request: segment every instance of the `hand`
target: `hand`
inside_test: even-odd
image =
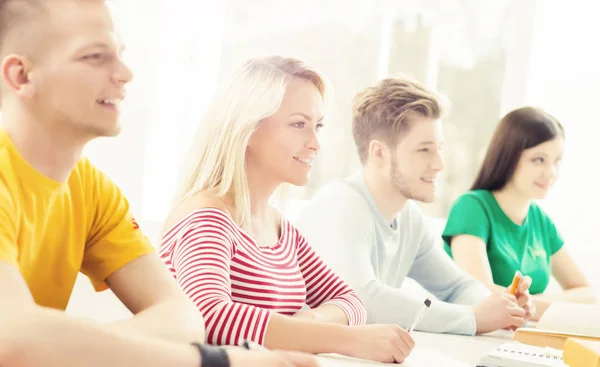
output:
[[[397,325],[369,325],[363,326],[352,327],[348,329],[350,334],[349,343],[347,343],[348,349],[343,353],[349,356],[357,358],[372,360],[385,363],[402,363],[410,353],[414,347],[415,343],[409,333]]]
[[[315,367],[319,366],[315,357],[311,355],[302,353],[281,351],[249,351],[242,349],[234,348],[236,349],[229,349],[228,354],[231,367]]]
[[[531,319],[536,312],[536,308],[532,298],[529,291],[532,281],[531,277],[525,275],[520,282],[515,295],[516,297],[518,306],[524,309],[525,313],[524,317],[525,321]],[[514,326],[511,328],[516,329]]]
[[[500,329],[515,327],[520,327],[524,324],[526,311],[517,304],[517,298],[507,293],[493,293],[474,307],[474,311],[476,322],[477,334],[486,333]]]

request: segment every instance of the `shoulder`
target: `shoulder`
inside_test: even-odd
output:
[[[554,223],[546,211],[543,210],[537,203],[533,202],[532,201],[528,214],[529,218],[543,226],[547,225],[551,225],[554,226]]]
[[[369,210],[369,206],[367,200],[361,193],[358,188],[354,187],[353,184],[344,180],[336,180],[323,186],[309,201],[307,208],[320,209],[330,211],[345,211],[352,208],[354,211],[361,212],[364,210]]]
[[[224,202],[220,199],[207,193],[201,192],[187,198],[176,206],[169,215],[163,228],[163,232],[170,232],[195,223],[202,222],[214,222],[215,225],[230,229],[235,224]]]
[[[489,200],[494,200],[492,193],[486,190],[474,190],[466,193],[460,196],[452,205],[451,212],[458,211],[463,213],[472,211],[477,212],[485,211],[488,206]]]
[[[98,192],[100,191],[105,192],[111,192],[112,190],[119,191],[118,187],[101,169],[96,166],[86,157],[82,157],[78,162],[71,173],[68,182],[71,191],[79,189],[88,192],[91,190]]]

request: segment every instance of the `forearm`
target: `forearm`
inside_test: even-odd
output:
[[[195,342],[204,343],[205,339],[204,321],[201,314],[193,304],[186,299],[164,302],[151,307],[135,315],[134,317],[116,322],[110,324],[110,327],[120,332],[138,334],[144,336],[150,336],[170,341],[186,343]]]
[[[331,323],[344,325],[348,325],[349,323],[348,317],[345,311],[341,308],[335,305],[329,304],[325,304],[313,309],[301,311],[295,315],[302,318],[309,319],[320,322]]]
[[[552,294],[540,294],[532,296],[536,309],[536,313],[532,316],[532,320],[538,321],[550,305],[553,302],[560,301],[564,302],[587,303],[594,303],[599,301],[593,288],[589,287],[579,287],[577,288],[568,289],[558,293]]]
[[[300,318],[296,318],[274,313],[271,316],[267,327],[264,346],[271,349],[291,350],[315,354],[326,353],[348,354],[347,347],[350,327],[338,324],[321,322]]]
[[[535,295],[533,299],[546,301],[550,302],[559,301],[579,303],[594,303],[598,302],[598,296],[592,287],[587,286],[583,287],[580,287],[564,290],[558,293],[550,294],[543,294]]]
[[[106,327],[100,326],[88,321],[72,318],[58,311],[36,307],[31,307],[23,311],[15,312],[0,321],[0,343],[5,347],[0,365],[16,367],[45,367],[84,366],[95,367],[112,366],[116,367],[143,366],[163,367],[172,366],[198,367],[200,358],[196,349],[189,345],[171,343],[129,334],[120,334]]]

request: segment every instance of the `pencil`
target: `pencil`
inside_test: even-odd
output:
[[[521,272],[517,270],[515,273],[512,283],[509,288],[509,292],[511,295],[515,295],[516,293],[520,282],[523,277],[522,273]]]

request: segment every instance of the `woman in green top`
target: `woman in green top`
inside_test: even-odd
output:
[[[532,319],[537,320],[552,301],[594,302],[593,296],[587,280],[563,246],[563,240],[553,222],[533,200],[544,198],[557,178],[564,147],[564,130],[560,123],[552,116],[538,108],[526,107],[511,111],[502,119],[497,127],[484,160],[470,192],[463,195],[453,204],[443,235],[446,250],[459,266],[488,286],[493,291],[504,289],[510,285],[517,270],[532,278],[531,292],[537,311]],[[559,294],[543,294],[552,274],[564,290]]]

